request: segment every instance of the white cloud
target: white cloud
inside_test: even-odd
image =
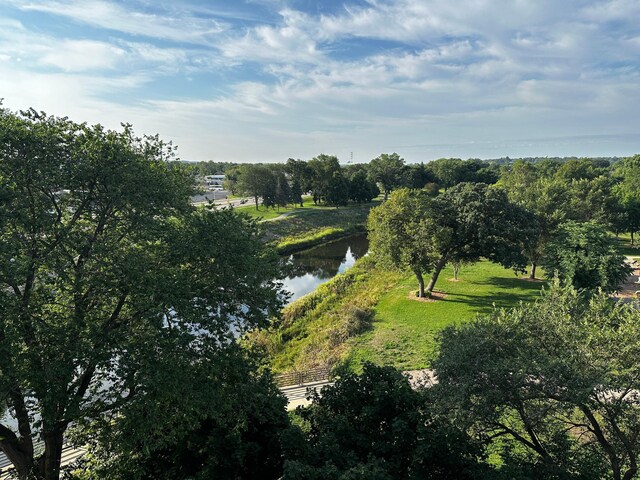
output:
[[[129,8],[125,8],[120,4],[102,0],[74,0],[62,2],[53,0],[38,0],[27,2],[11,0],[16,7],[26,11],[35,11],[67,17],[79,22],[105,29],[113,30],[132,35],[205,45],[212,45],[213,38],[227,29],[227,24],[210,18],[202,18],[183,12],[178,9],[161,14],[152,14]]]
[[[120,121],[131,121],[139,132],[158,133],[180,145],[183,158],[198,159],[282,161],[290,156],[308,158],[321,152],[336,153],[345,160],[353,150],[357,161],[368,160],[383,151],[397,150],[412,162],[442,156],[491,156],[527,154],[608,154],[621,154],[620,149],[640,146],[629,142],[615,152],[575,138],[590,134],[635,139],[636,107],[640,101],[639,31],[631,20],[638,2],[621,0],[588,2],[580,0],[555,1],[445,0],[371,0],[365,7],[348,7],[331,15],[316,15],[277,5],[280,20],[271,24],[250,22],[237,25],[213,23],[186,11],[169,16],[165,6],[155,15],[101,0],[61,2],[38,0],[31,3],[15,2],[22,10],[48,12],[111,31],[108,40],[59,38],[50,33],[33,33],[17,22],[0,21],[0,91],[13,108],[32,106],[74,118],[116,127]],[[205,74],[210,71],[223,74],[210,77],[210,87],[195,100],[187,83],[164,84],[162,97],[143,87],[177,72]],[[383,48],[368,47],[365,38],[386,41]],[[561,142],[543,142],[541,138],[566,138]],[[122,91],[139,100],[121,100]],[[353,40],[363,49],[350,51]],[[130,34],[147,38],[132,40]]]

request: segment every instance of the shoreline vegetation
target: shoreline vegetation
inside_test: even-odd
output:
[[[235,210],[261,220],[261,225],[265,233],[265,240],[274,246],[278,254],[283,255],[307,249],[329,241],[366,231],[367,220],[370,209],[378,205],[379,201],[360,204],[351,204],[339,207],[330,207],[322,205],[315,205],[310,198],[305,197],[303,207],[283,208],[279,210],[263,208],[257,211],[254,206],[239,207]]]
[[[436,337],[439,331],[447,326],[471,320],[479,314],[489,313],[494,308],[510,307],[536,299],[547,281],[532,282],[508,270],[484,260],[464,268],[458,281],[454,281],[452,267],[445,267],[437,301],[417,302],[413,275],[409,272],[381,269],[371,257],[364,257],[345,273],[338,275],[311,293],[293,302],[282,310],[282,318],[268,330],[254,332],[247,338],[253,346],[262,349],[267,355],[274,373],[303,370],[320,366],[345,366],[351,370],[360,371],[363,362],[381,363],[405,370],[427,368],[436,351]]]
[[[309,294],[293,302],[283,309],[282,318],[268,330],[252,332],[247,339],[252,346],[262,349],[267,354],[272,372],[277,373],[303,370],[320,366],[331,367],[343,366],[359,372],[365,362],[390,365],[402,370],[427,368],[437,352],[437,335],[445,327],[471,321],[479,315],[489,314],[495,309],[515,307],[535,300],[549,283],[540,269],[535,281],[486,260],[463,266],[456,281],[452,266],[447,266],[442,273],[442,282],[438,284],[438,294],[432,302],[418,302],[412,272],[382,269],[372,257],[364,257],[345,273],[338,275]],[[640,249],[631,247],[629,235],[619,235],[620,252],[640,255]]]

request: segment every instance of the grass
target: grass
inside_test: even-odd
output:
[[[640,257],[640,239],[638,235],[635,236],[635,243],[634,247],[631,247],[631,241],[630,234],[621,234],[617,237],[616,237],[619,243],[619,250],[621,254],[628,256],[636,257]]]
[[[334,207],[319,206],[315,205],[310,197],[303,197],[303,208],[298,205],[276,208],[270,208],[259,205],[257,210],[252,198],[249,198],[247,204],[239,207],[235,207],[236,211],[244,213],[253,218],[264,220],[272,220],[277,218],[286,213],[299,211],[316,210],[329,209]]]
[[[436,350],[436,337],[439,331],[450,325],[471,320],[477,315],[489,313],[495,308],[512,307],[536,298],[545,282],[534,282],[516,277],[512,271],[486,261],[475,264],[463,267],[458,282],[452,281],[453,273],[450,266],[443,271],[436,285],[436,290],[443,292],[445,297],[436,301],[422,302],[415,299],[417,284],[414,276],[407,276],[394,288],[383,296],[377,304],[372,330],[355,339],[347,362],[355,369],[365,360],[406,369],[427,368]]]
[[[345,273],[338,275],[309,294],[288,305],[283,311],[282,320],[268,331],[252,331],[247,337],[249,343],[265,352],[269,356],[271,369],[277,373],[285,371],[298,370],[335,364],[341,362],[347,354],[347,340],[370,328],[374,308],[379,299],[403,277],[398,272],[378,271],[370,258],[364,257]]]
[[[352,204],[342,207],[330,207],[309,205],[305,202],[305,208],[291,209],[285,217],[263,222],[267,240],[274,244],[279,253],[283,254],[307,248],[337,238],[365,230],[369,210],[379,202],[374,202],[366,204]]]
[[[357,371],[365,360],[406,370],[428,367],[436,351],[436,335],[447,326],[473,319],[476,315],[490,313],[494,307],[512,307],[536,298],[545,282],[532,282],[515,276],[512,271],[486,261],[463,267],[458,283],[450,280],[453,275],[451,268],[443,270],[435,289],[446,294],[443,299],[430,302],[416,301],[417,282],[411,274],[387,271],[377,268],[371,258],[365,257],[357,262],[353,268],[321,286],[314,292],[294,302],[284,310],[282,323],[271,330],[254,334],[252,341],[263,348],[270,357],[272,369],[277,372],[309,368],[321,365],[343,363]]]

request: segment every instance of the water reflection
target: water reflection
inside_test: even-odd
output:
[[[320,284],[324,283],[339,273],[343,273],[354,264],[356,260],[365,255],[368,250],[368,241],[365,234],[359,234],[334,241],[291,255],[285,259],[289,275],[284,282],[284,288],[291,293],[290,302],[315,290]]]

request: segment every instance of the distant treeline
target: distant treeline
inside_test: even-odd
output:
[[[601,165],[610,165],[620,160],[622,157],[578,157],[574,156],[568,157],[522,157],[512,158],[506,156],[501,158],[491,159],[468,158],[467,161],[472,162],[482,162],[500,165],[507,165],[515,163],[517,161],[523,161],[531,163],[537,163],[545,161],[550,161],[562,163],[571,160],[587,159],[591,161],[596,162]],[[199,175],[210,175],[223,174],[229,169],[241,164],[233,162],[199,161],[201,162],[184,162],[193,166]],[[435,160],[424,162],[417,163],[429,163]]]

